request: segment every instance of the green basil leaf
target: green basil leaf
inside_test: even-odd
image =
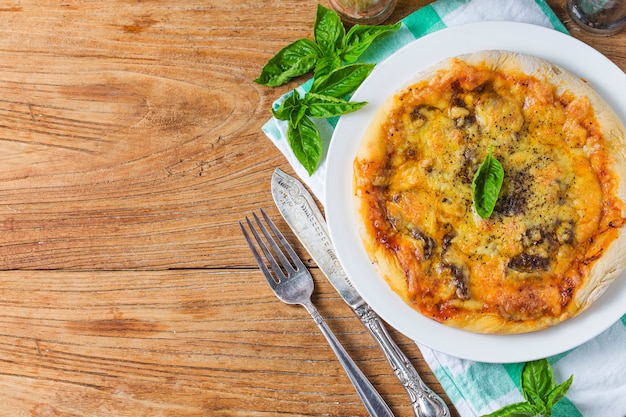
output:
[[[286,97],[281,104],[278,109],[272,109],[271,111],[274,117],[280,120],[290,120],[294,112],[298,112],[302,105],[298,92],[294,90],[291,94]]]
[[[565,382],[555,387],[552,369],[549,363],[545,358],[540,360],[527,362],[522,369],[521,376],[521,385],[523,395],[527,402],[510,405],[483,417],[551,417],[553,406],[564,397],[571,385],[573,380],[573,375]]]
[[[573,374],[568,379],[568,380],[561,384],[553,388],[551,392],[548,395],[546,401],[547,408],[550,409],[564,397],[566,393],[569,389],[573,381]]]
[[[500,162],[493,156],[490,148],[489,153],[474,175],[472,185],[472,190],[474,205],[478,214],[482,218],[486,218],[490,217],[495,207],[499,193],[501,189],[504,177],[504,171]]]
[[[337,13],[318,4],[316,16],[316,20],[314,26],[314,37],[315,41],[324,52],[325,55],[330,52],[335,52],[342,45],[345,34],[345,29],[341,20],[341,19]]]
[[[316,63],[314,71],[314,83],[326,77],[335,70],[342,66],[342,61],[336,53],[330,53],[326,55],[319,58]]]
[[[536,414],[533,408],[529,403],[525,402],[513,404],[504,407],[494,412],[487,415],[483,415],[482,417],[536,417]]]
[[[369,75],[376,64],[351,64],[336,69],[324,77],[315,78],[310,90],[311,92],[333,97],[337,98],[341,98],[354,92]]]
[[[366,26],[354,25],[347,34],[339,14],[318,4],[314,29],[314,41],[301,39],[285,47],[265,65],[260,76],[255,82],[269,86],[279,86],[314,69],[314,78],[309,92],[303,98],[296,91],[276,109],[272,109],[273,115],[278,119],[288,121],[287,137],[290,146],[297,158],[311,175],[316,168],[321,158],[322,148],[320,135],[315,125],[310,118],[329,118],[356,111],[368,103],[362,102],[351,102],[344,99],[356,90],[373,69],[374,64],[342,65],[354,63],[378,36],[400,29],[401,24],[385,26]]]
[[[366,105],[368,102],[351,102],[333,97],[308,92],[304,97],[303,102],[306,106],[306,115],[315,118],[326,118],[333,117],[356,111]]]
[[[367,25],[354,25],[345,36],[342,48],[341,58],[347,63],[354,63],[370,45],[380,36],[387,33],[391,33],[396,31],[401,27],[401,23],[399,22],[393,25],[383,25],[379,26]]]
[[[295,89],[292,94],[286,98],[278,109],[272,111],[273,115],[280,120],[288,120],[293,126],[297,126],[302,118],[305,116],[307,109],[306,105],[302,101],[298,92]]]
[[[318,129],[309,118],[303,117],[297,125],[289,123],[287,131],[287,137],[290,147],[299,161],[311,176],[321,160],[322,150],[322,144],[320,135]]]
[[[319,47],[312,41],[308,39],[300,39],[287,46],[277,53],[264,67],[260,76],[254,81],[260,84],[272,87],[278,86],[286,83],[294,77],[302,75],[313,69],[320,55]]]
[[[525,364],[522,370],[521,379],[522,392],[526,400],[535,407],[546,409],[546,399],[554,387],[554,380],[551,366],[545,358],[540,360],[532,361]]]

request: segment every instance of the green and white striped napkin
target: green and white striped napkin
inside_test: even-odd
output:
[[[556,383],[561,383],[573,374],[574,381],[566,397],[555,407],[552,417],[626,417],[626,316],[595,338],[579,347],[548,359],[552,365]],[[443,28],[480,21],[517,21],[549,27],[567,33],[565,28],[544,0],[438,0],[406,17],[399,31],[376,42],[361,59],[366,62],[380,62],[397,50],[415,39]],[[425,359],[441,383],[452,402],[463,417],[475,417],[492,412],[508,404],[523,401],[520,386],[520,374],[523,363],[507,364],[492,364],[459,359],[419,345]],[[289,148],[286,138],[286,123],[272,118],[263,127],[264,132],[286,157],[296,172],[323,204],[325,163],[323,159],[315,173],[311,176],[302,168]],[[337,120],[319,120],[318,125],[326,151]],[[297,89],[305,90],[309,87],[310,81]],[[273,105],[278,107],[282,98]]]

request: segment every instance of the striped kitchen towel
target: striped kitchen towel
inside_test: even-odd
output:
[[[574,381],[565,398],[557,404],[552,415],[556,417],[626,417],[626,315],[610,328],[585,344],[563,354],[548,358],[553,367],[555,380],[557,384],[565,381],[570,375],[574,374]],[[400,30],[379,40],[367,50],[361,60],[367,62],[380,62],[398,49],[415,39],[443,28],[474,22],[489,21],[517,21],[549,27],[567,33],[565,28],[544,0],[438,0],[406,17]],[[494,411],[508,404],[523,401],[520,386],[520,374],[523,363],[505,364],[482,363],[456,358],[431,349],[425,346],[418,345],[425,359],[441,383],[452,402],[463,417],[477,417]],[[299,176],[323,204],[325,163],[323,159],[314,174],[309,176],[296,159],[286,143],[286,122],[272,118],[263,127],[263,131],[283,153]],[[336,120],[319,120],[318,127],[327,150]],[[309,87],[311,81],[297,88],[303,92]],[[273,103],[276,109],[282,98]]]

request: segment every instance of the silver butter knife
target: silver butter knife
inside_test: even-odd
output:
[[[302,244],[343,299],[353,310],[381,347],[394,372],[399,379],[409,395],[415,415],[419,417],[450,417],[450,412],[444,401],[426,385],[408,359],[391,338],[377,314],[368,306],[353,286],[339,262],[330,239],[325,220],[311,195],[300,181],[277,168],[272,176],[271,187],[273,198],[279,210]]]

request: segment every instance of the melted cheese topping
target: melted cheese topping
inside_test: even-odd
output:
[[[573,311],[573,296],[588,274],[593,262],[616,236],[615,227],[622,226],[621,202],[614,197],[616,181],[609,171],[610,156],[602,149],[603,138],[588,99],[565,92],[559,96],[552,85],[522,73],[504,73],[455,61],[451,69],[407,88],[397,95],[378,137],[380,148],[375,158],[355,160],[355,191],[368,210],[361,213],[368,234],[374,237],[378,246],[393,256],[405,276],[405,285],[393,286],[422,313],[439,321],[469,317],[476,313],[496,314],[504,320],[520,321],[551,317],[561,320]],[[480,219],[473,206],[471,189],[472,177],[490,149],[503,166],[505,178],[494,212],[489,219]]]

